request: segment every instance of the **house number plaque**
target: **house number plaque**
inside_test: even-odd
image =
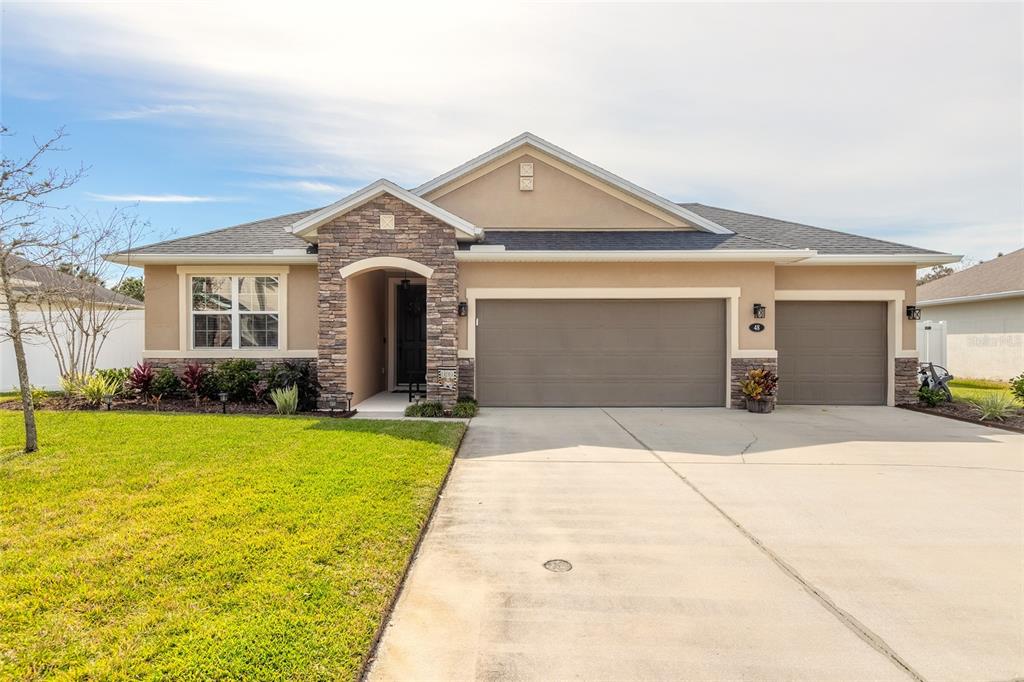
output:
[[[457,369],[453,368],[440,368],[438,371],[438,383],[445,389],[455,389],[457,382]]]
[[[755,332],[761,332],[765,330],[765,325],[761,323],[753,323],[748,326],[750,331]]]

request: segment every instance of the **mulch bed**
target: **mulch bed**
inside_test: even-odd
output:
[[[223,409],[221,402],[200,399],[198,406],[193,399],[163,399],[159,404],[133,399],[115,399],[112,404],[112,411],[147,411],[201,413],[221,413]],[[41,409],[61,411],[107,411],[106,404],[98,408],[90,405],[81,399],[61,397],[48,397],[40,405]],[[276,414],[275,407],[269,403],[248,403],[228,402],[227,407],[227,414]],[[21,411],[20,399],[0,403],[0,409]]]
[[[922,413],[945,417],[961,421],[1017,432],[1024,433],[1024,410],[1018,409],[1014,415],[1009,416],[1002,421],[994,420],[981,421],[970,404],[955,401],[940,403],[934,407],[929,407],[922,404],[914,405],[901,405],[902,408]]]

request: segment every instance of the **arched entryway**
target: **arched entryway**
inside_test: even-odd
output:
[[[426,393],[427,335],[427,287],[434,270],[428,266],[406,258],[382,256],[363,259],[340,268],[346,291],[346,383],[356,405],[376,396],[374,404],[382,404],[383,396],[395,395],[390,402],[396,409],[402,406],[403,395],[407,402],[410,386],[418,396]]]

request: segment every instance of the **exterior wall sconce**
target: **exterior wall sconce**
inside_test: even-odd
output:
[[[907,305],[906,308],[906,316],[908,320],[921,320],[921,309],[914,305]]]
[[[468,314],[468,302],[459,302],[457,307],[458,317],[466,317]]]
[[[228,399],[228,392],[219,392],[218,396],[222,406],[222,413],[226,414],[226,411]]]
[[[753,317],[756,319],[765,319],[767,307],[759,303],[755,303],[753,306]]]

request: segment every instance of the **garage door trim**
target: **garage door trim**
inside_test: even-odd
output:
[[[459,358],[476,358],[477,301],[492,299],[554,299],[558,300],[599,299],[724,299],[726,307],[726,371],[723,380],[725,384],[725,407],[730,407],[730,362],[732,358],[775,356],[775,350],[738,350],[738,340],[740,287],[628,287],[606,288],[560,287],[526,288],[488,288],[470,287],[465,290],[468,307],[467,351],[459,351]]]

